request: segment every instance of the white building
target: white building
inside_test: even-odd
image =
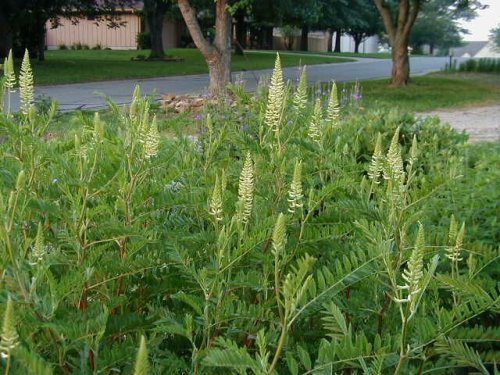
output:
[[[308,50],[311,52],[328,52],[328,43],[330,39],[332,42],[331,50],[335,49],[335,31],[331,37],[329,31],[312,31],[308,33]],[[273,49],[282,50],[287,49],[287,44],[291,46],[291,50],[296,50],[300,49],[300,43],[301,33],[300,29],[291,30],[294,31],[285,37],[279,28],[273,28]],[[359,45],[359,53],[374,53],[378,52],[379,40],[377,36],[373,36],[368,38]],[[341,52],[354,52],[355,48],[354,39],[346,34],[341,35]]]
[[[471,42],[467,42],[466,46],[455,48],[453,50],[453,57],[470,58],[500,58],[500,49],[495,46],[493,42],[489,41],[473,41]]]

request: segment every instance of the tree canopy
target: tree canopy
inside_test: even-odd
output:
[[[120,8],[132,2],[132,0],[1,0],[0,5],[0,57],[6,57],[11,47],[19,52],[27,48],[32,57],[44,58],[46,22],[52,20],[53,25],[57,26],[59,17],[63,16],[75,19],[79,16],[88,15],[105,18],[111,27],[118,26],[120,22],[117,13]]]
[[[384,25],[392,50],[392,57],[393,65],[391,83],[395,86],[403,86],[409,84],[410,70],[408,50],[410,38],[410,34],[420,13],[425,6],[432,4],[442,11],[447,12],[457,18],[469,19],[475,16],[475,10],[482,8],[483,6],[479,1],[474,0],[386,0],[373,0],[382,18]]]
[[[500,49],[500,24],[498,24],[496,28],[493,28],[490,32],[490,36],[491,40],[495,43],[496,47]]]
[[[414,50],[420,50],[423,45],[429,45],[431,55],[436,47],[444,50],[445,54],[449,48],[459,45],[461,41],[461,34],[467,31],[460,27],[458,20],[468,20],[474,17],[476,13],[474,7],[469,7],[459,6],[459,4],[449,0],[434,0],[423,3],[421,11],[410,34],[410,44]]]

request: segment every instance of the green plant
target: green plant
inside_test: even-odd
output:
[[[496,73],[500,72],[500,59],[490,58],[482,58],[478,59],[469,59],[464,62],[460,63],[458,67],[458,71],[465,72],[487,72]]]
[[[151,37],[149,32],[141,32],[137,34],[137,41],[138,49],[142,50],[151,48]]]
[[[88,50],[91,48],[88,45],[84,44],[80,43],[82,42],[76,42],[78,43],[74,43],[71,47],[72,50]]]
[[[460,199],[454,191],[459,180],[470,189],[492,169],[495,159],[487,159],[465,146],[466,137],[436,123],[393,111],[341,109],[336,87],[308,101],[300,84],[296,91],[282,80],[278,58],[269,89],[250,94],[234,88],[236,102],[209,103],[199,133],[189,138],[181,131],[190,117],[167,118],[135,89],[130,107],[123,108],[111,103],[109,113],[63,117],[64,130],[54,138],[47,135],[53,129],[55,106],[16,114],[0,112],[0,151],[3,157],[0,166],[0,302],[3,320],[1,350],[9,355],[0,362],[3,373],[58,374],[90,373],[209,374],[229,373],[277,374],[369,373],[390,374],[492,372],[498,357],[496,319],[500,309],[497,287],[498,249],[469,239],[473,225],[457,204],[454,220],[440,208]],[[473,166],[475,175],[461,181],[461,176]],[[483,213],[491,220],[497,212],[492,207]],[[164,129],[170,129],[168,138],[159,136]]]

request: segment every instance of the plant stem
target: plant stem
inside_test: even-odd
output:
[[[400,346],[400,358],[398,364],[394,373],[394,375],[398,375],[400,372],[404,363],[406,360],[405,345],[407,330],[407,325],[408,321],[406,317],[406,315],[403,319],[403,323],[402,330]]]
[[[282,330],[274,357],[270,367],[267,372],[268,374],[272,374],[275,368],[280,357],[282,351],[287,337],[288,329],[288,321],[287,316],[285,316],[283,322],[282,326]]]

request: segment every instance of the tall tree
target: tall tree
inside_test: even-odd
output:
[[[410,33],[425,0],[373,0],[382,18],[392,49],[392,61],[393,65],[392,70],[391,84],[395,86],[404,86],[409,83],[410,73],[409,59],[408,50]],[[474,10],[482,6],[479,1],[473,0],[443,0],[442,6],[450,7],[458,12],[469,12],[472,14]]]
[[[353,38],[355,45],[354,53],[359,53],[359,47],[361,43],[369,37],[378,34],[384,29],[377,11],[372,1],[370,0],[354,0],[350,2],[347,13],[348,15],[344,21],[346,33]]]
[[[150,34],[151,46],[150,59],[156,59],[165,57],[162,35],[163,33],[163,26],[166,13],[172,9],[172,4],[171,0],[144,0],[144,13]]]
[[[16,4],[17,2],[13,0],[4,0],[0,2],[0,57],[3,62],[3,58],[7,57],[9,51],[12,47],[13,43],[14,26],[12,23],[13,14],[17,8]]]
[[[497,27],[490,30],[490,39],[493,41],[497,48],[498,49],[500,50],[500,24],[498,24]]]
[[[321,13],[318,21],[317,28],[323,30],[329,30],[332,37],[335,32],[335,44],[329,39],[328,47],[330,52],[332,44],[335,45],[334,52],[341,52],[341,37],[347,27],[348,21],[352,17],[352,13],[349,11],[351,4],[351,0],[320,0],[321,6]]]
[[[476,15],[474,8],[453,6],[453,0],[433,0],[424,3],[413,28],[410,34],[410,44],[414,50],[420,50],[423,45],[429,45],[431,55],[436,47],[442,49],[445,53],[451,47],[459,45],[461,41],[461,33],[468,32],[459,26],[459,20],[469,20]]]
[[[284,4],[284,17],[283,22],[287,25],[301,29],[300,50],[307,51],[308,49],[308,34],[311,29],[316,27],[319,21],[322,5],[320,0],[287,0]]]
[[[209,78],[210,76],[209,90],[212,95],[217,97],[226,94],[227,86],[230,81],[231,45],[231,16],[228,11],[228,0],[215,0],[215,37],[212,45],[204,36],[197,18],[196,10],[192,6],[189,0],[178,0],[179,8],[192,38],[196,46],[204,57],[209,69]]]
[[[235,45],[234,46],[235,54],[243,55],[244,51],[247,47],[247,29],[248,31],[247,17],[251,15],[253,10],[253,6],[256,2],[256,0],[240,0],[233,3],[228,9],[234,20],[235,21],[234,36]]]
[[[399,4],[397,8],[397,15],[395,23],[393,20],[393,16],[391,7],[387,0],[373,0],[382,18],[392,49],[392,64],[393,62],[391,83],[395,86],[402,86],[408,84],[410,71],[408,49],[410,32],[417,18],[423,0],[399,0]]]
[[[265,1],[257,0],[252,3],[251,10],[249,17],[250,23],[249,21],[251,35],[253,46],[262,49],[271,49],[273,41],[273,27],[285,25],[284,20],[287,6],[289,0],[281,0]]]

